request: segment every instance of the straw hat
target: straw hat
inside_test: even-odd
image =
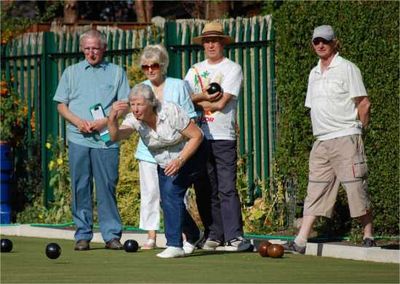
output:
[[[216,37],[221,38],[224,45],[231,44],[229,43],[235,42],[233,38],[223,33],[223,28],[221,23],[217,22],[212,22],[205,24],[201,35],[192,39],[192,42],[195,44],[202,45],[202,39],[205,38]]]

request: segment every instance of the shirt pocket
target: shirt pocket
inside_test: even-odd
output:
[[[98,90],[99,92],[97,97],[99,102],[101,102],[104,108],[107,109],[106,113],[108,113],[108,110],[111,106],[113,102],[117,100],[116,93],[113,85],[109,84],[103,84],[99,86]]]
[[[112,93],[113,95],[114,90],[114,86],[110,84],[101,84],[99,87],[100,96],[101,95],[107,97],[111,95]]]
[[[327,79],[327,86],[329,90],[328,94],[337,95],[343,94],[347,94],[348,90],[347,92],[346,82],[338,78],[330,78],[332,79]]]

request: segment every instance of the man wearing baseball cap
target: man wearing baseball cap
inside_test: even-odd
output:
[[[302,225],[294,241],[285,245],[285,249],[292,252],[305,254],[307,239],[317,216],[331,217],[340,184],[346,190],[351,217],[359,219],[363,227],[363,246],[368,247],[376,246],[373,236],[372,214],[370,202],[367,191],[367,164],[362,137],[362,131],[367,127],[369,119],[370,105],[359,68],[351,62],[338,55],[338,43],[333,28],[327,24],[315,28],[312,39],[312,46],[319,59],[318,65],[311,70],[309,77],[305,106],[311,109],[311,118],[313,133],[316,139],[310,154],[309,163],[309,181],[304,206]]]
[[[224,46],[233,43],[234,39],[224,33],[222,24],[218,22],[210,22],[205,25],[201,35],[192,39],[193,43],[203,46],[206,59],[192,66],[185,77],[192,90],[192,99],[195,104],[202,112],[201,127],[204,133],[209,149],[209,156],[207,166],[208,175],[194,183],[197,204],[204,227],[206,240],[203,245],[202,249],[214,250],[218,247],[227,251],[242,251],[250,249],[251,245],[243,236],[243,226],[240,201],[236,187],[237,154],[235,125],[236,121],[237,100],[240,93],[243,77],[241,66],[225,57],[223,52]],[[218,83],[222,89],[212,94],[207,91],[210,83]]]

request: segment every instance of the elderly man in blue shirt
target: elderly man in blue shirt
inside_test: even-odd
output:
[[[75,239],[75,250],[86,250],[90,249],[89,243],[93,237],[93,206],[92,202],[93,186],[95,184],[100,231],[108,249],[123,249],[120,239],[122,234],[122,226],[115,195],[118,178],[119,150],[118,145],[110,141],[107,129],[107,115],[113,103],[118,100],[127,100],[130,89],[125,71],[121,67],[103,60],[104,53],[107,47],[106,40],[102,34],[95,30],[90,30],[80,36],[80,46],[85,56],[85,60],[70,66],[64,71],[53,99],[58,103],[57,108],[60,115],[67,120],[67,135],[69,150],[69,162],[72,191],[72,206],[73,220],[76,226]]]

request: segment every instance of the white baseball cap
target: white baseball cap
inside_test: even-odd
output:
[[[329,41],[335,39],[335,34],[333,28],[329,25],[323,25],[316,27],[314,30],[312,40],[313,40],[316,38],[322,38]]]

